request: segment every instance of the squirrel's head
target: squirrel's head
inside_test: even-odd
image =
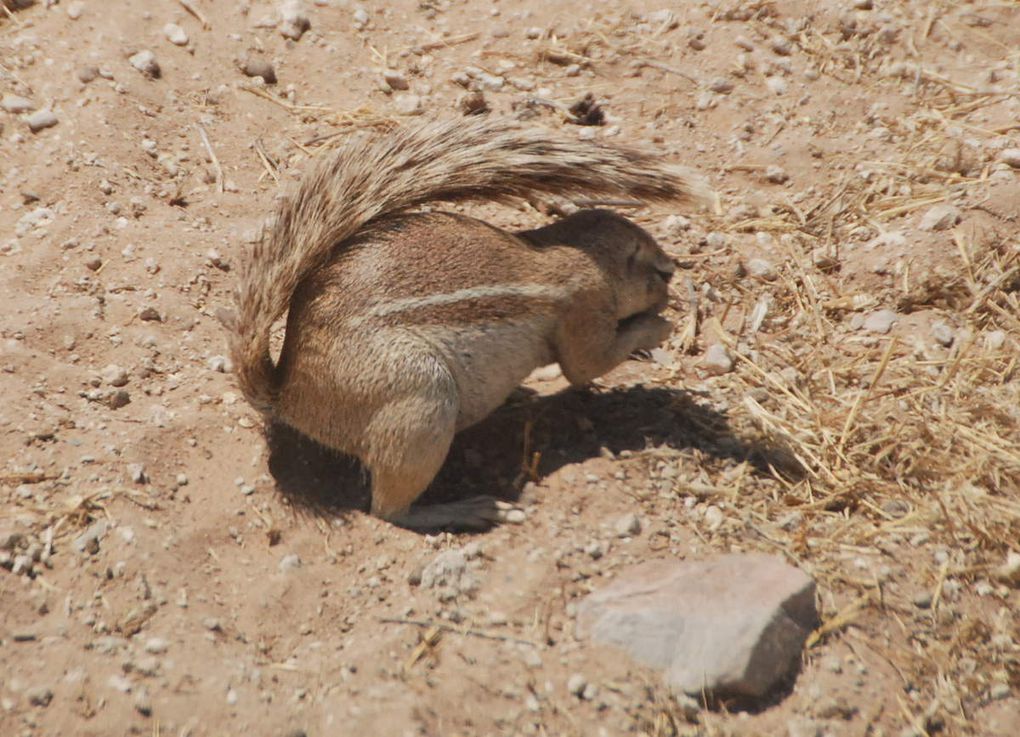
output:
[[[652,236],[639,226],[614,212],[603,210],[583,210],[556,223],[558,229],[570,230],[570,237],[566,241],[588,253],[597,264],[616,296],[617,320],[623,320],[642,313],[659,313],[666,307],[668,300],[668,285],[675,271],[675,261],[664,252]]]

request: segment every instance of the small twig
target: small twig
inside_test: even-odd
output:
[[[419,49],[425,52],[450,47],[471,41],[477,38],[480,34],[476,31],[449,39],[426,43],[414,48]]]
[[[276,172],[278,167],[265,150],[260,140],[256,139],[254,142],[254,148],[268,174],[278,183],[279,181],[279,177]]]
[[[196,124],[204,145],[210,158],[216,172],[218,191],[224,193],[224,176],[222,168],[219,161],[214,152],[204,128],[200,125]]]
[[[211,30],[211,24],[190,0],[178,0],[179,3],[186,11],[197,19],[205,30]]]
[[[431,621],[400,618],[381,617],[377,620],[383,623],[400,624],[405,624],[424,628],[435,629],[456,634],[490,640],[510,642],[538,647],[537,643],[526,639],[490,633],[468,628],[460,628],[450,625]]]
[[[699,81],[695,78],[679,69],[657,61],[649,60],[641,60],[642,66],[650,67],[672,74],[679,76],[689,81],[695,85],[700,85]]]

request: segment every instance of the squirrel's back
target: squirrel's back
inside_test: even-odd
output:
[[[272,409],[277,391],[277,373],[268,350],[271,325],[285,313],[300,282],[327,263],[336,248],[375,221],[434,200],[505,200],[545,193],[560,195],[621,195],[649,200],[707,198],[709,192],[697,176],[682,168],[666,164],[656,154],[565,139],[540,129],[529,129],[509,120],[463,119],[399,129],[385,134],[361,136],[315,162],[303,176],[295,191],[283,200],[270,231],[259,240],[241,264],[234,317],[229,325],[231,354],[241,389],[250,403],[264,412]]]

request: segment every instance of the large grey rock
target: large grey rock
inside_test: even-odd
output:
[[[759,554],[731,554],[704,561],[655,560],[626,569],[613,584],[588,596],[578,609],[578,633],[596,642],[620,647],[641,663],[664,671],[664,678],[670,686],[685,693],[762,697],[796,669],[805,639],[818,622],[814,582],[805,572],[785,564],[781,558]]]

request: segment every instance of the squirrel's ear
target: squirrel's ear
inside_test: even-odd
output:
[[[219,322],[228,330],[233,330],[236,328],[237,320],[237,315],[234,310],[222,307],[219,307],[214,310],[214,315]]]

